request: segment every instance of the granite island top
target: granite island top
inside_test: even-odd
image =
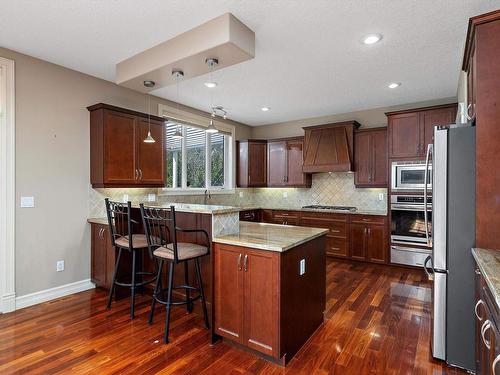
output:
[[[248,222],[240,221],[239,226],[239,233],[213,237],[213,242],[231,245],[240,246],[264,250],[283,252],[299,245],[326,234],[329,230],[325,229],[274,224]]]
[[[500,308],[500,251],[496,250],[477,248],[473,248],[472,251],[473,256],[494,298],[498,308]]]

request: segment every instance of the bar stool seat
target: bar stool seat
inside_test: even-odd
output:
[[[179,261],[184,260],[188,260],[202,256],[208,254],[208,248],[204,246],[192,243],[186,243],[178,242],[177,245],[178,257]],[[168,260],[174,260],[174,254],[173,243],[170,243],[165,246],[157,248],[153,253],[156,257]]]
[[[133,234],[132,237],[132,245],[134,249],[148,248],[147,238],[146,235],[142,234]],[[129,237],[128,235],[126,236],[122,236],[115,240],[115,244],[118,246],[128,249],[129,247]]]

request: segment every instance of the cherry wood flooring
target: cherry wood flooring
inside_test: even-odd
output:
[[[223,342],[210,347],[208,331],[204,329],[202,318],[194,314],[188,315],[182,307],[174,307],[172,317],[171,342],[168,346],[162,343],[164,308],[159,306],[154,325],[147,325],[150,297],[139,295],[135,321],[130,321],[128,299],[116,303],[110,311],[105,309],[107,295],[99,290],[84,292],[0,316],[0,374],[251,374],[453,374],[464,373],[432,360],[430,353],[430,314],[431,290],[421,271],[383,266],[329,260],[327,266],[327,310],[325,323],[315,334],[285,369]]]

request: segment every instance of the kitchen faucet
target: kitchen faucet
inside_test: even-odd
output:
[[[204,193],[204,204],[206,205],[208,200],[212,199],[211,198],[210,192],[209,189],[206,189]]]

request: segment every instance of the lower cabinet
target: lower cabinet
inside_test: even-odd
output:
[[[256,210],[250,210],[240,211],[239,216],[240,221],[244,221],[259,222],[261,221],[261,213],[259,209],[254,209]]]
[[[346,258],[349,256],[349,240],[348,219],[347,215],[337,214],[328,214],[308,212],[302,212],[300,220],[300,226],[323,228],[329,229],[329,232],[326,237],[326,255],[331,256]]]
[[[387,263],[389,253],[388,248],[387,225],[385,217],[381,216],[371,216],[353,215],[351,219],[350,229],[351,247],[351,259],[382,263]]]
[[[91,223],[91,281],[98,287],[109,289],[112,281],[112,274],[115,263],[115,252],[111,245],[111,242],[109,232],[108,225]]]
[[[215,255],[214,274],[216,295],[215,308],[215,332],[219,335],[225,337],[270,356],[277,356],[278,319],[279,303],[279,253],[232,246],[219,245],[215,247]]]
[[[476,268],[476,302],[475,306],[476,330],[475,344],[476,370],[476,375],[487,375],[500,373],[500,333],[499,328],[500,318],[500,314],[487,285],[479,269],[480,268]]]

